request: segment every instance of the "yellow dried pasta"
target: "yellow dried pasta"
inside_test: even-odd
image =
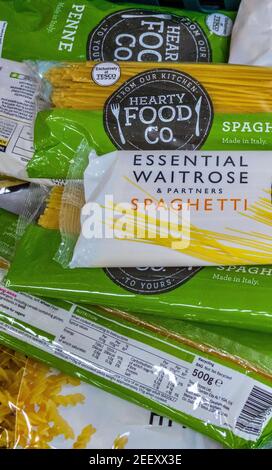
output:
[[[74,407],[85,402],[85,396],[80,393],[75,393],[63,395],[61,393],[65,385],[69,385],[76,388],[81,383],[79,379],[68,376],[60,372],[53,371],[45,365],[29,359],[26,365],[26,369],[19,396],[16,426],[16,438],[20,446],[24,448],[35,448],[44,449],[54,447],[53,440],[61,435],[67,440],[75,440],[75,433],[72,424],[67,421],[62,415],[62,407]],[[92,436],[97,430],[90,424],[82,429],[75,442],[70,444],[72,448],[85,448],[88,444]]]
[[[125,449],[126,446],[128,442],[128,439],[127,434],[123,434],[125,435],[118,435],[116,439],[114,440],[113,449]]]
[[[60,211],[62,202],[63,188],[61,187],[54,187],[50,193],[44,213],[40,216],[39,223],[42,227],[46,224],[47,228],[52,229],[58,229],[59,225],[59,217],[58,215]]]
[[[0,352],[0,448],[13,448],[15,445],[15,425],[17,401],[26,362],[26,357],[18,353],[12,352],[9,349],[0,347]]]
[[[172,71],[181,71],[192,75],[203,84],[213,100],[215,112],[232,113],[252,113],[265,112],[272,109],[272,97],[270,92],[272,84],[271,68],[249,67],[245,66],[217,64],[177,64],[171,65]],[[165,68],[165,63],[141,63],[137,62],[125,63],[120,62],[121,77],[117,84],[107,87],[101,87],[90,79],[94,65],[93,61],[84,63],[70,63],[60,67],[54,67],[47,73],[47,77],[53,87],[52,101],[55,106],[61,108],[88,109],[98,110],[103,108],[108,96],[115,92],[119,86],[141,72]]]
[[[96,432],[96,429],[91,425],[87,425],[82,431],[78,437],[76,441],[73,445],[73,448],[76,449],[82,449],[86,448],[92,437]]]
[[[82,404],[84,401],[84,397],[82,394],[78,393],[70,395],[59,395],[55,397],[55,404],[58,405],[64,406],[68,406],[70,405],[75,406],[78,404]]]

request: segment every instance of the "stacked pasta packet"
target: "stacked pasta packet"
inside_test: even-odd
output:
[[[272,311],[270,303],[271,275],[271,186],[269,165],[272,142],[271,66],[226,65],[235,13],[223,11],[202,13],[164,7],[84,0],[78,5],[68,0],[61,7],[58,1],[17,1],[0,1],[0,141],[0,251],[0,446],[11,448],[235,448],[263,448],[272,445]],[[239,42],[237,30],[244,28],[242,13],[247,6],[242,1],[232,44],[232,57]]]

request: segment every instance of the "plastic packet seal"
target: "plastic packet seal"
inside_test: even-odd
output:
[[[38,219],[39,215],[43,212],[49,192],[49,188],[45,186],[41,186],[34,184],[25,184],[17,186],[15,191],[8,192],[0,196],[0,226],[1,230],[0,243],[0,258],[2,262],[0,266],[5,271],[15,256],[17,245],[24,234],[28,226]]]
[[[44,209],[50,190],[47,186],[38,185],[34,183],[30,185],[29,190],[26,197],[24,207],[19,217],[17,226],[16,237],[18,241],[21,238],[29,224],[30,224],[37,220]]]
[[[19,220],[26,216],[27,211],[30,211],[29,201],[32,200],[32,204],[31,211],[34,211],[35,204],[35,200],[38,199],[38,193],[34,190],[39,187],[32,186],[28,183],[6,178],[0,180],[1,189],[0,192],[0,228],[1,232],[0,241],[0,249],[1,267],[6,268],[13,258],[16,249],[16,245],[23,233],[22,227],[19,226]]]
[[[38,61],[40,60],[33,61],[29,60],[25,60],[25,62],[33,72],[33,74],[39,77],[43,91],[43,95],[48,102],[52,101],[51,100],[52,90],[52,86],[50,82],[46,79],[46,75],[49,71],[52,68],[61,67],[64,65],[62,62],[50,61]]]
[[[63,268],[68,268],[73,255],[74,248],[80,233],[80,220],[81,212],[85,199],[83,178],[87,167],[87,161],[96,157],[96,152],[90,149],[88,144],[82,142],[75,157],[70,165],[66,183],[60,195],[61,200],[59,213],[57,227],[59,228],[61,236],[61,242],[58,250],[54,258]],[[54,200],[54,193],[53,195],[53,202]]]

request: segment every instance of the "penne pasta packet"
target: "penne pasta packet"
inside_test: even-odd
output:
[[[227,62],[228,58],[231,32],[236,13],[225,11],[215,11],[211,13],[205,13],[183,10],[179,8],[153,6],[127,2],[112,2],[105,0],[81,0],[77,2],[70,0],[63,2],[54,0],[0,0],[0,55],[8,59],[21,60],[51,60],[55,61],[88,60],[107,61],[118,60],[187,62]]]

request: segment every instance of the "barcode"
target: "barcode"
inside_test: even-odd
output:
[[[266,420],[272,412],[272,393],[266,390],[262,389],[257,386],[254,386],[239,416],[236,423],[236,429],[255,436],[259,436],[262,431],[263,425]]]

